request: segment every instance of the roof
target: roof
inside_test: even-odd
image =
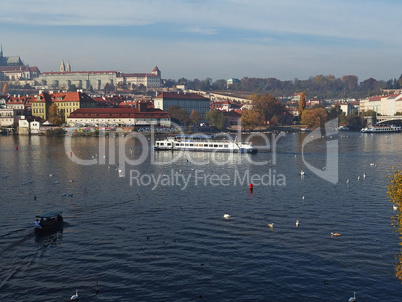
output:
[[[155,97],[155,99],[159,98],[168,99],[183,99],[190,100],[188,99],[201,100],[210,100],[198,94],[192,93],[180,93],[166,92],[162,92],[162,93]]]
[[[94,102],[94,100],[86,94],[81,92],[57,92],[52,94],[53,98],[52,99],[53,102]]]
[[[69,71],[70,72],[66,71],[62,72],[44,72],[40,74],[45,75],[56,75],[73,74],[101,74],[118,73],[115,71]]]
[[[159,109],[149,109],[145,112],[140,112],[138,108],[129,107],[131,108],[81,108],[76,110],[69,115],[69,118],[109,118],[113,117],[120,118],[169,118],[169,116],[166,112]]]
[[[48,218],[57,217],[57,216],[62,214],[62,211],[43,211],[43,212],[35,216],[38,218]]]

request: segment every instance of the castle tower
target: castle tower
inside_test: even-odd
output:
[[[157,66],[156,65],[152,72],[152,74],[154,74],[160,77],[161,75],[161,73]]]
[[[71,71],[71,67],[69,61],[67,62],[66,71],[69,72]]]
[[[62,60],[60,66],[60,72],[65,72],[66,70],[64,62],[64,60]]]

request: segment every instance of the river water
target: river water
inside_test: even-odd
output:
[[[201,153],[151,152],[152,137],[124,138],[118,136],[109,138],[83,137],[66,138],[11,136],[0,137],[0,254],[0,301],[68,301],[77,289],[81,301],[347,301],[355,292],[359,301],[398,301],[402,295],[402,284],[395,276],[395,257],[400,251],[398,234],[390,223],[394,212],[386,194],[388,168],[402,162],[402,136],[398,134],[366,134],[343,132],[337,135],[312,141],[303,146],[311,133],[285,133],[283,137],[251,138],[257,146],[270,142],[270,148],[254,155]],[[37,238],[33,231],[34,216],[43,210],[62,210],[65,221],[63,232]],[[248,189],[249,181],[255,184],[253,192]],[[330,237],[331,232],[341,233],[341,237]],[[223,214],[229,214],[231,219],[224,219]]]

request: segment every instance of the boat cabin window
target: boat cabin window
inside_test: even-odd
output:
[[[216,145],[215,143],[214,147],[218,147],[217,143]]]
[[[172,144],[171,143],[167,143],[167,146],[171,146]]]
[[[221,144],[218,146],[221,148],[223,148],[223,145]]]

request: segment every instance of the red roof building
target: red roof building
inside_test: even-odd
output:
[[[167,113],[159,109],[146,109],[146,111],[142,111],[138,108],[81,108],[83,109],[78,109],[70,114],[67,119],[67,123],[71,126],[78,125],[76,124],[94,126],[105,125],[114,125],[118,126],[127,125],[131,126],[142,125],[150,125],[171,127],[170,118]]]

